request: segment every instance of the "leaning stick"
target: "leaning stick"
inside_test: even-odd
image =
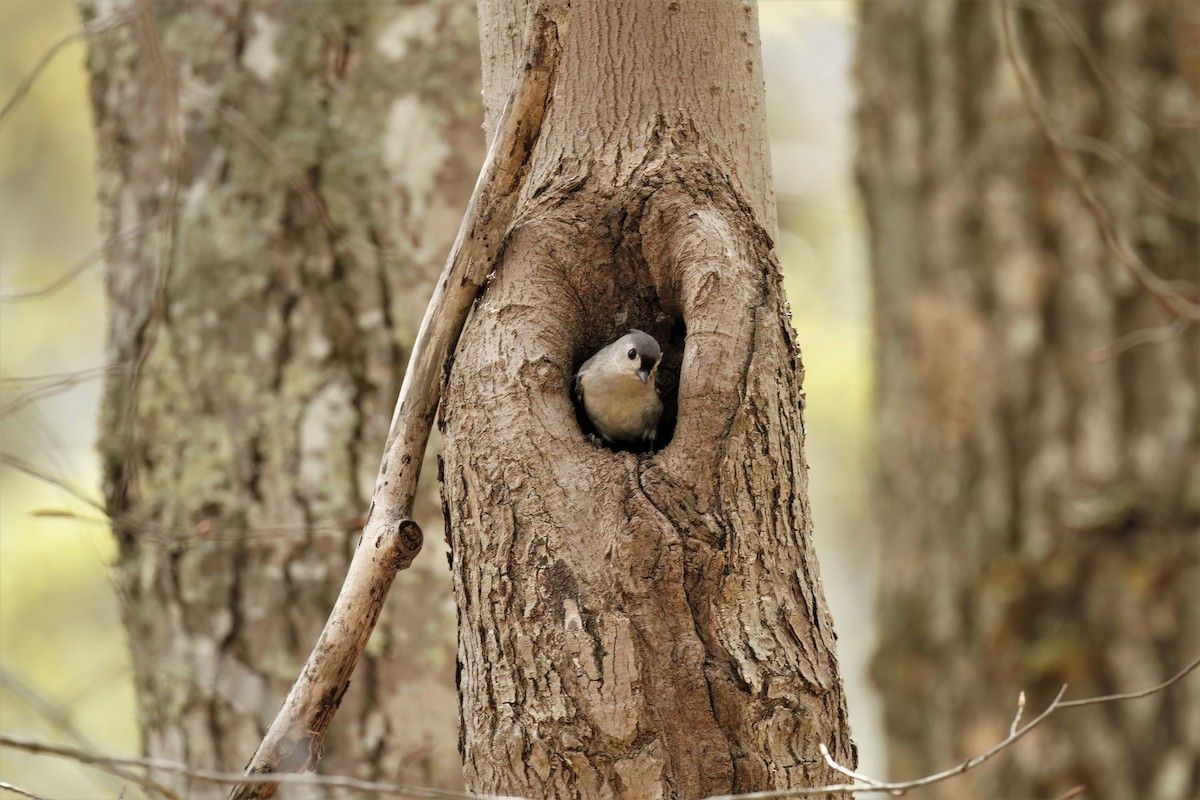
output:
[[[468,314],[491,268],[506,234],[551,97],[561,53],[565,5],[561,0],[541,0],[531,5],[526,24],[525,58],[503,113],[460,228],[421,325],[399,395],[366,524],[335,606],[297,681],[247,767],[247,775],[310,770],[319,762],[327,729],[347,689],[352,672],[368,641],[396,572],[411,565],[422,544],[423,535],[411,516],[421,464],[440,396],[444,365],[457,343]],[[233,788],[229,800],[272,797],[278,787],[273,783],[243,783]]]

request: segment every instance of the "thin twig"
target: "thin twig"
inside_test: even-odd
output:
[[[176,792],[158,782],[125,769],[126,766],[142,767],[151,765],[144,763],[137,763],[143,760],[110,756],[83,751],[77,749],[13,736],[6,734],[0,734],[0,746],[5,746],[31,753],[64,757],[96,768],[138,785],[143,788],[172,800],[183,800]]]
[[[109,236],[106,240],[73,265],[70,269],[46,286],[34,289],[24,288],[0,288],[0,302],[11,302],[43,299],[52,295],[67,285],[82,274],[89,268],[103,259],[118,245],[141,234],[147,227],[159,220],[159,214],[125,227]]]
[[[1163,682],[1151,688],[1139,691],[1102,696],[1062,702],[1058,707],[1065,708],[1070,708],[1129,700],[1140,699],[1163,691],[1181,680],[1200,666],[1200,658],[1197,658],[1170,678]]]
[[[873,786],[880,786],[882,782],[856,772],[842,765],[835,760],[830,753],[827,746],[823,742],[818,744],[818,749],[826,763],[829,767],[853,780],[858,781]]]
[[[123,531],[135,535],[146,542],[174,547],[182,543],[197,541],[220,543],[224,542],[310,540],[313,535],[328,534],[343,536],[352,535],[362,528],[362,518],[347,519],[341,524],[323,524],[261,526],[249,528],[235,528],[225,533],[209,519],[203,519],[190,529],[176,528],[140,523],[127,514],[117,516],[116,521],[121,523]],[[68,520],[75,523],[108,527],[114,524],[114,519],[86,516],[65,509],[41,508],[28,512],[35,518]],[[35,475],[41,480],[44,475]],[[63,483],[54,482],[59,486]]]
[[[32,477],[58,487],[103,513],[106,513],[104,505],[87,495],[81,490],[73,486],[62,479],[53,476],[27,461],[10,453],[0,452],[0,463],[11,467]]]
[[[705,800],[775,800],[841,793],[875,794],[879,793],[900,796],[912,790],[943,782],[977,767],[1011,746],[1058,711],[1070,708],[1140,699],[1164,691],[1200,667],[1200,659],[1196,659],[1166,681],[1144,690],[1068,701],[1062,700],[1068,686],[1063,685],[1051,703],[1040,713],[1023,726],[1012,726],[1007,737],[989,749],[949,769],[916,779],[896,782],[884,782],[855,773],[832,760],[823,744],[819,748],[830,767],[842,774],[853,777],[854,783],[753,792],[741,794],[710,796]]]
[[[1167,325],[1133,331],[1104,346],[1093,351],[1091,358],[1094,363],[1101,363],[1138,346],[1149,344],[1161,344],[1175,340],[1182,336],[1193,322],[1189,319],[1184,317],[1177,317],[1174,321]]]
[[[62,50],[74,42],[84,40],[105,31],[125,24],[132,20],[134,15],[128,12],[122,12],[103,19],[95,20],[62,36],[45,51],[35,66],[19,85],[0,112],[0,126],[3,125],[27,95],[38,78]]]
[[[32,687],[10,669],[0,665],[0,685],[19,698],[53,727],[86,750],[95,751],[97,746],[79,728],[67,710]],[[108,772],[109,776],[124,781],[137,781],[137,776],[131,774],[118,766],[114,766]],[[115,788],[111,784],[104,788],[99,781],[91,781],[98,790]],[[89,778],[95,777],[89,774]]]
[[[1083,795],[1086,790],[1086,785],[1077,785],[1055,799],[1056,800],[1072,800]]]
[[[900,782],[886,782],[874,780],[869,783],[844,784],[769,791],[706,798],[706,800],[771,800],[841,792],[868,793],[886,793],[896,796],[901,795],[912,789],[935,784],[964,773],[982,764],[1020,739],[1054,712],[1067,688],[1065,683],[1049,706],[1026,725],[991,748],[951,768],[915,780]]]
[[[1183,129],[1195,129],[1199,120],[1194,116],[1181,116],[1160,112],[1143,105],[1111,76],[1102,59],[1091,44],[1086,34],[1076,22],[1063,13],[1056,3],[1043,0],[1020,0],[1019,4],[1034,11],[1050,17],[1058,24],[1071,41],[1079,50],[1101,83],[1119,103],[1132,112],[1139,119],[1157,116],[1172,127]]]
[[[1089,209],[1103,239],[1110,251],[1146,290],[1159,299],[1167,309],[1175,315],[1194,321],[1200,320],[1200,305],[1190,301],[1150,269],[1123,236],[1109,210],[1097,195],[1077,154],[1065,146],[1056,128],[1024,54],[1016,43],[1012,31],[1012,0],[1003,0],[997,7],[1004,48],[1017,76],[1018,84],[1026,105],[1039,129],[1050,145],[1061,168],[1076,188],[1085,205]]]
[[[313,769],[321,756],[324,738],[398,570],[407,568],[420,550],[424,534],[410,518],[423,457],[440,397],[442,377],[467,317],[503,245],[527,171],[526,166],[548,110],[562,48],[560,28],[570,8],[564,0],[541,0],[530,4],[527,17],[524,59],[457,235],[418,332],[398,398],[365,527],[332,612],[309,659],[248,766],[247,775]],[[277,782],[246,782],[232,789],[230,800],[271,797]]]
[[[283,773],[249,776],[199,768],[168,760],[105,755],[0,733],[0,745],[28,752],[65,758],[112,772],[116,768],[135,767],[160,771],[200,781],[238,785],[282,784],[349,789],[380,794],[455,800],[512,800],[516,799],[401,784],[379,783],[338,776],[301,775]],[[1200,667],[1200,659],[1196,659],[1170,678],[1145,690],[1066,701],[1062,699],[1067,687],[1063,686],[1045,710],[990,749],[950,769],[914,780],[899,782],[878,781],[854,772],[833,761],[823,743],[819,748],[830,767],[856,781],[854,783],[716,796],[706,800],[768,800],[838,793],[883,793],[899,796],[912,790],[944,781],[973,769],[1012,745],[1059,710],[1084,706],[1130,701],[1153,695],[1166,690]],[[125,770],[121,777],[173,798],[178,796],[169,789]],[[1058,800],[1076,797],[1083,792],[1083,787],[1076,787]]]
[[[45,800],[44,798],[20,787],[2,780],[0,780],[0,790],[7,791],[34,800]]]
[[[174,546],[181,542],[196,540],[211,542],[231,542],[249,540],[270,540],[307,539],[312,534],[352,534],[363,527],[362,517],[346,519],[339,525],[284,525],[241,528],[227,533],[216,530],[210,521],[202,520],[190,529],[175,528],[141,523],[128,514],[109,517],[104,506],[90,497],[82,490],[66,481],[12,454],[0,452],[0,463],[14,468],[36,479],[54,486],[83,501],[102,513],[104,517],[90,517],[81,515],[66,509],[37,509],[29,513],[34,517],[65,519],[84,524],[110,526],[119,521],[126,531],[152,543]]]
[[[113,363],[79,370],[31,375],[0,376],[0,386],[7,384],[46,383],[56,382],[68,379],[88,377],[120,369],[122,365],[118,363]]]
[[[1010,736],[1016,733],[1026,705],[1026,693],[1022,690],[1019,694],[1016,711],[1009,730]]]
[[[56,380],[47,375],[42,385],[22,392],[6,404],[0,407],[0,419],[10,416],[26,406],[71,389],[75,386],[98,378],[119,370],[120,366],[106,366],[64,374]],[[35,378],[3,378],[2,383],[36,382]]]
[[[1192,221],[1200,221],[1200,214],[1195,205],[1183,202],[1157,186],[1150,179],[1130,158],[1108,143],[1100,139],[1076,133],[1062,132],[1060,136],[1063,145],[1075,151],[1094,155],[1126,170],[1140,187],[1147,198],[1156,205],[1174,215]]]
[[[94,745],[75,724],[71,715],[67,710],[40,693],[10,669],[0,663],[0,687],[16,696],[46,720],[55,728],[69,737],[82,747],[94,748]]]
[[[137,0],[136,20],[141,43],[149,51],[164,93],[163,108],[159,110],[167,141],[166,164],[166,186],[160,201],[158,255],[156,264],[150,265],[153,270],[152,299],[149,312],[141,322],[139,329],[132,338],[138,345],[125,391],[126,401],[120,423],[124,457],[116,495],[124,495],[130,485],[134,483],[140,467],[135,457],[136,423],[141,394],[138,390],[144,368],[156,344],[159,332],[166,320],[168,285],[172,270],[180,189],[184,164],[186,141],[178,81],[163,49],[152,0]]]
[[[275,783],[334,789],[346,789],[379,794],[443,800],[503,800],[493,795],[485,795],[413,785],[381,783],[340,776],[281,774],[266,774],[249,777],[239,773],[191,767],[183,763],[161,759],[106,755],[0,733],[0,745],[27,752],[63,758],[109,770],[115,767],[136,767],[175,775],[188,779],[218,784]],[[155,782],[128,772],[130,780],[173,798],[179,797],[175,792]]]
[[[13,694],[56,729],[74,741],[78,746],[90,750],[95,750],[96,746],[76,725],[72,716],[66,708],[40,693],[20,676],[6,667],[0,664],[0,687]],[[134,776],[123,774],[117,774],[115,767],[113,777],[126,781],[131,780]],[[92,781],[98,790],[102,789],[102,784],[97,781]],[[113,789],[113,784],[103,788]]]

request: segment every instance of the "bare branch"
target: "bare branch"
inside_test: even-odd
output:
[[[1012,31],[1012,0],[1003,0],[997,8],[1004,47],[1016,74],[1023,98],[1036,124],[1050,145],[1061,168],[1074,185],[1084,203],[1090,211],[1100,233],[1109,250],[1146,290],[1159,299],[1166,308],[1176,316],[1193,321],[1200,320],[1200,305],[1190,300],[1148,268],[1136,251],[1125,239],[1108,209],[1097,195],[1077,154],[1066,146],[1055,126],[1025,56],[1016,43]]]
[[[842,765],[835,760],[830,753],[827,746],[823,742],[818,745],[819,750],[827,765],[836,771],[854,780],[873,786],[880,786],[881,782],[856,772]]]
[[[50,474],[23,459],[8,453],[0,452],[0,464],[4,464],[37,479],[58,487],[103,513],[107,513],[103,504],[86,495],[83,491],[73,486],[65,481]]]
[[[1182,317],[1178,317],[1171,323],[1167,325],[1133,331],[1104,346],[1093,351],[1091,358],[1094,363],[1101,363],[1138,346],[1149,344],[1162,344],[1177,339],[1182,336],[1191,325],[1192,320]]]
[[[1150,201],[1174,215],[1192,221],[1200,221],[1200,211],[1194,205],[1183,202],[1156,186],[1144,172],[1129,158],[1114,147],[1101,139],[1070,132],[1061,132],[1061,138],[1063,145],[1075,151],[1094,155],[1126,170]]]
[[[168,760],[106,755],[0,733],[0,745],[27,752],[64,758],[110,771],[114,768],[133,767],[167,773],[194,780],[220,784],[257,784],[276,783],[334,789],[347,789],[378,794],[442,800],[519,800],[519,798],[507,798],[404,784],[388,784],[337,776],[283,774],[265,774],[249,777],[242,774],[194,767]],[[129,780],[172,798],[179,798],[176,793],[158,783],[126,771]]]
[[[1063,794],[1054,799],[1057,800],[1072,800],[1083,795],[1086,790],[1086,786],[1082,785],[1077,785]]]
[[[26,739],[5,734],[0,734],[0,746],[5,746],[31,753],[60,756],[91,766],[136,784],[171,800],[183,800],[179,795],[167,787],[149,778],[140,776],[123,768],[127,766],[150,766],[139,762],[140,760],[94,754],[72,748]]]
[[[84,516],[69,510],[49,508],[30,511],[31,516],[43,518],[57,518],[85,524],[109,526],[119,522],[127,531],[153,543],[174,546],[181,542],[196,540],[215,542],[276,539],[306,539],[313,533],[351,534],[362,528],[364,521],[362,517],[346,519],[339,525],[292,525],[262,526],[240,529],[227,533],[219,532],[209,519],[202,520],[189,530],[141,523],[130,515],[108,516],[104,506],[70,483],[12,454],[0,452],[0,462],[32,477],[57,487],[93,507],[106,516],[100,517]]]
[[[1068,701],[1062,700],[1068,686],[1063,685],[1052,702],[1039,714],[1022,727],[1018,725],[1024,705],[1024,691],[1018,702],[1018,713],[1007,737],[991,748],[949,769],[920,778],[902,782],[884,782],[858,774],[837,763],[830,757],[824,743],[818,747],[830,767],[853,779],[854,783],[755,792],[732,795],[711,796],[704,800],[771,800],[843,793],[903,795],[912,790],[943,782],[977,767],[1014,744],[1056,712],[1063,709],[1139,699],[1162,692],[1200,667],[1200,657],[1167,680],[1155,686],[1140,691]],[[1064,797],[1075,797],[1084,791],[1083,787],[1076,787]]]
[[[1153,687],[1140,691],[1061,702],[1058,707],[1068,708],[1130,700],[1140,699],[1163,691],[1181,680],[1200,666],[1200,658],[1197,658],[1169,679]]]
[[[67,709],[42,694],[12,670],[0,665],[0,686],[17,697],[52,726],[83,748],[94,750],[96,746],[78,727]],[[117,766],[111,770],[110,783],[105,788],[110,790],[121,785],[120,781],[136,781],[136,776],[127,773]],[[97,780],[92,782],[99,791],[103,785]],[[89,778],[98,777],[88,774]]]
[[[95,746],[75,724],[71,714],[63,707],[43,695],[6,667],[0,665],[0,686],[17,697],[52,726],[83,748],[94,750]],[[110,790],[120,785],[120,781],[136,781],[136,776],[127,774],[118,766],[109,771],[109,785],[103,787],[99,780],[92,780],[98,791],[105,787]],[[97,776],[88,775],[89,780]]]
[[[122,368],[120,364],[108,364],[100,366],[71,371],[30,375],[5,376],[0,378],[0,387],[6,384],[51,383],[69,379],[78,379],[106,373]]]
[[[85,516],[65,509],[42,508],[30,511],[30,516],[37,518],[69,520],[80,524],[110,526],[119,521],[124,530],[148,542],[174,547],[181,543],[190,541],[223,542],[278,540],[294,539],[307,541],[313,534],[335,534],[346,536],[356,533],[362,526],[361,518],[345,520],[342,525],[284,525],[234,529],[229,532],[222,532],[206,517],[190,529],[171,528],[164,526],[139,523],[131,515],[120,515],[115,518]],[[56,486],[63,484],[51,480]],[[36,475],[44,479],[45,475]]]
[[[121,369],[121,365],[110,365],[51,376],[12,378],[3,378],[0,383],[28,383],[39,382],[44,384],[21,393],[0,408],[0,419],[10,416],[28,405],[71,389],[75,386],[106,375]]]
[[[45,799],[26,790],[5,781],[0,780],[0,790],[4,790],[23,797],[30,798],[33,800],[45,800]]]
[[[1200,121],[1196,116],[1177,116],[1172,114],[1158,113],[1144,106],[1115,80],[1104,65],[1103,60],[1089,41],[1086,33],[1055,4],[1046,0],[1019,0],[1019,5],[1050,17],[1058,24],[1071,41],[1079,50],[1101,83],[1110,93],[1115,100],[1143,120],[1156,115],[1169,126],[1182,129],[1195,129]]]
[[[133,14],[126,12],[115,14],[107,18],[96,20],[64,35],[48,48],[31,71],[19,85],[0,112],[0,126],[3,125],[27,95],[37,79],[61,51],[72,43],[83,40],[107,30],[123,25],[132,20]]]
[[[148,227],[159,220],[160,216],[156,215],[139,222],[125,227],[111,235],[101,244],[77,262],[66,272],[44,287],[35,289],[19,288],[0,288],[0,302],[9,302],[44,299],[54,294],[108,255],[116,245],[134,238],[139,235]]]
[[[7,667],[0,665],[0,686],[18,697],[28,706],[49,722],[54,727],[83,747],[93,748],[93,744],[75,724],[69,712],[37,691],[18,675]]]
[[[138,463],[127,455],[134,451],[130,444],[135,438],[135,424],[140,394],[137,390],[144,366],[156,343],[159,331],[166,317],[168,284],[172,267],[181,180],[183,171],[186,140],[177,79],[167,61],[158,32],[153,5],[149,0],[137,0],[136,20],[140,41],[149,52],[163,85],[165,100],[160,114],[167,142],[166,155],[166,185],[159,203],[161,210],[157,216],[159,234],[157,263],[153,265],[152,302],[135,340],[139,342],[139,348],[131,366],[126,405],[120,424],[126,456],[117,489],[118,494],[123,493],[127,485],[134,480],[139,468]]]
[[[1026,693],[1022,690],[1019,694],[1016,711],[1009,730],[1010,737],[1016,733],[1026,705]]]
[[[561,54],[560,25],[565,22],[566,4],[559,0],[542,0],[530,6],[527,20],[523,66],[504,111],[461,226],[419,330],[398,399],[366,524],[337,602],[303,670],[247,768],[247,775],[313,769],[320,757],[326,731],[340,703],[397,571],[408,567],[421,548],[423,534],[410,518],[422,459],[438,405],[445,366],[458,341],[463,325],[506,237],[532,149],[541,132]],[[233,800],[271,797],[277,782],[252,783],[247,781],[232,790]]]

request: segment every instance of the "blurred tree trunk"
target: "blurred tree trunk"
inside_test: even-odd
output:
[[[715,793],[818,784],[837,780],[817,751],[822,742],[844,763],[854,763],[831,625],[811,544],[799,364],[771,242],[776,223],[769,168],[757,19],[753,4],[711,0],[659,4],[633,0],[573,0],[556,87],[505,254],[462,337],[443,403],[444,486],[459,610],[459,655],[465,776],[472,791],[538,797],[698,798]],[[653,458],[611,451],[585,441],[568,396],[568,377],[585,357],[633,326],[657,336],[679,374],[678,425]],[[523,0],[480,0],[487,128],[493,130],[519,62]]]
[[[127,2],[82,4],[83,15],[134,13],[133,22],[88,43],[105,231],[111,235],[137,225],[108,255],[109,357],[126,368],[106,386],[101,442],[108,507],[119,546],[116,574],[134,665],[145,753],[227,771],[240,769],[268,726],[321,629],[341,583],[364,513],[411,341],[480,161],[477,29],[472,9],[459,2]],[[453,786],[462,783],[456,754],[448,573],[436,552],[403,577],[343,703],[322,766],[334,773]],[[186,797],[224,796],[228,787],[194,783],[183,790]],[[436,500],[423,500],[423,526],[436,532]]]
[[[1076,698],[1146,687],[1164,679],[1200,653],[1200,381],[1200,329],[1114,354],[1107,348],[1133,332],[1168,325],[1175,318],[1120,264],[1024,102],[1003,44],[998,3],[892,1],[863,3],[858,77],[861,91],[859,172],[870,228],[876,307],[881,575],[879,647],[873,668],[883,694],[893,776],[913,777],[947,766],[1004,738],[1022,688],[1036,710],[1066,681]],[[1145,262],[1163,279],[1189,282],[1194,301],[1200,261],[1198,112],[1200,28],[1196,4],[1158,0],[1019,5],[1014,25],[1063,143],[1080,153],[1098,195]],[[1165,694],[1134,702],[1066,711],[1003,758],[944,790],[947,797],[1049,797],[1085,783],[1088,797],[1192,798],[1200,793],[1200,684],[1192,679]]]

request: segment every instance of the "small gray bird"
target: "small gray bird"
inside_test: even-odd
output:
[[[600,350],[584,362],[573,379],[575,397],[604,441],[610,444],[647,445],[652,449],[663,406],[656,383],[656,376],[662,353],[658,342],[647,333],[635,329]]]

